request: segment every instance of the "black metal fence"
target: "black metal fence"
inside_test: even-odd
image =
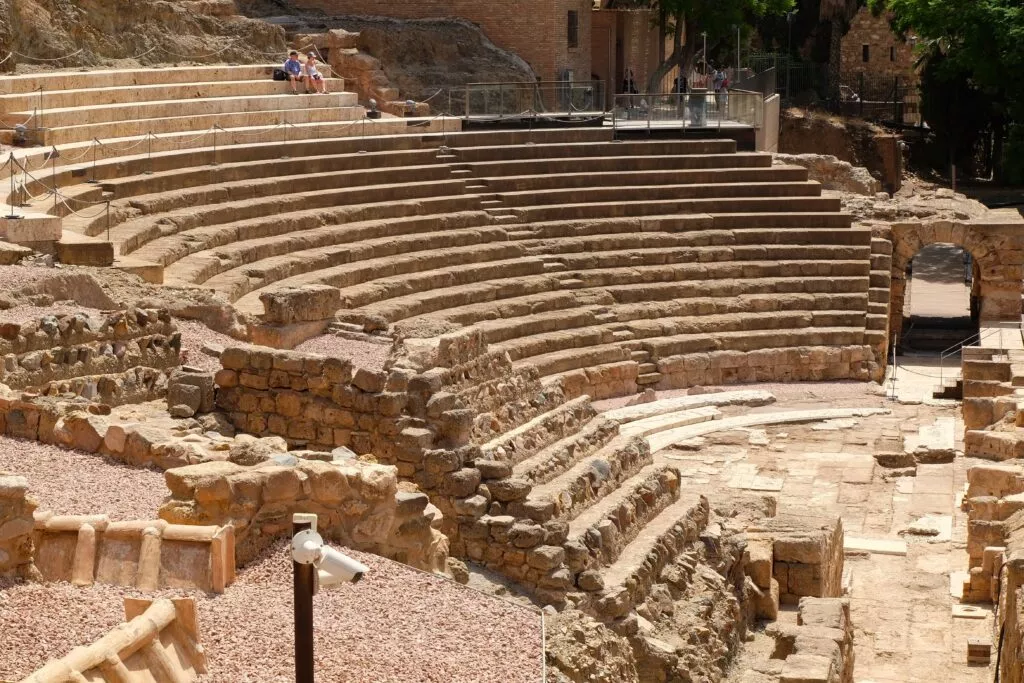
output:
[[[746,82],[745,89],[761,91],[768,95],[773,82],[775,91],[783,97],[783,104],[825,109],[835,113],[902,125],[921,125],[920,94],[916,83],[904,76],[889,76],[864,73],[847,74],[836,81],[828,65],[799,62],[779,53],[755,53],[749,57],[749,64],[755,76]]]

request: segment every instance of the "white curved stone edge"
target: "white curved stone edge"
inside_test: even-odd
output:
[[[746,405],[752,407],[767,405],[775,402],[775,397],[769,392],[761,390],[742,390],[675,397],[603,412],[603,415],[622,424],[669,413],[709,406]]]
[[[648,436],[647,440],[653,454],[676,443],[711,433],[739,428],[775,424],[813,422],[841,418],[864,417],[875,415],[890,414],[890,410],[883,408],[845,408],[833,409],[778,412],[747,415],[703,422],[666,430]]]

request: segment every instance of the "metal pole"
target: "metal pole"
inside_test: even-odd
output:
[[[739,82],[740,76],[739,72],[740,70],[740,53],[741,31],[741,26],[737,24],[737,40],[736,63],[736,69],[735,80]]]
[[[9,173],[11,181],[10,210],[7,218],[16,218],[14,203],[14,187],[15,183],[14,176],[14,156],[12,151],[9,156],[8,164],[9,168]]]
[[[95,184],[98,182],[96,178],[97,152],[97,148],[100,143],[97,138],[94,138],[92,145],[92,152],[93,150],[92,158],[91,179],[86,182],[90,184]]]
[[[37,128],[44,128],[43,121],[43,93],[44,87],[39,85],[38,112],[38,119]]]
[[[51,151],[51,187],[54,197],[54,215],[58,215],[57,211],[59,195],[57,188],[57,184],[55,162],[57,156],[57,152],[54,146]]]
[[[218,166],[217,155],[217,133],[219,126],[218,124],[214,124],[213,129],[213,160],[211,164],[213,166]]]
[[[152,148],[153,134],[151,131],[147,134],[148,140],[148,149],[147,154],[148,166],[148,170],[144,173],[147,175],[153,174],[152,153]]]
[[[106,205],[106,229],[107,241],[110,242],[110,230],[111,226],[110,215],[110,202],[111,201],[107,200]]]
[[[295,683],[314,683],[313,601],[315,591],[316,569],[313,564],[303,565],[293,560],[294,631],[295,647]],[[305,515],[293,515],[292,530],[293,537],[300,532],[314,528],[313,522]]]

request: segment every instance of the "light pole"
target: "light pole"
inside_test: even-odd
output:
[[[736,57],[736,69],[735,80],[738,82],[740,78],[740,53],[741,31],[741,25],[737,24],[736,27],[737,36]]]
[[[703,74],[706,80],[707,74],[707,32],[703,30],[702,34],[703,40]]]
[[[786,92],[786,96],[787,102],[790,98],[791,94],[790,88],[791,78],[792,44],[792,27],[795,16],[798,13],[799,9],[794,9],[786,14],[788,29],[787,65]]]

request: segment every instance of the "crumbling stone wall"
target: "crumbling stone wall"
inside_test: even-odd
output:
[[[999,590],[999,596],[993,628],[993,642],[999,645],[998,681],[1008,683],[1024,683],[1024,513],[1018,511],[1007,522],[1007,553],[1005,565],[999,567],[999,576],[996,580]]]
[[[968,512],[967,531],[967,548],[970,574],[963,587],[963,601],[968,602],[990,602],[994,600],[1000,581],[1000,573],[1006,554],[1011,535],[1024,520],[1024,516],[1017,515],[1024,507],[1024,469],[1016,465],[989,465],[971,467],[968,471],[968,489],[964,497],[963,508]],[[1010,522],[1016,518],[1016,525]]]
[[[0,355],[4,359],[0,371],[0,383],[14,389],[24,389],[51,396],[71,394],[110,405],[138,402],[161,397],[166,390],[166,369],[180,365],[180,337],[167,310],[145,309],[129,309],[92,317],[83,313],[50,315],[25,323],[5,323],[0,326]]]
[[[821,518],[781,515],[766,519],[748,528],[747,573],[759,589],[766,592],[777,614],[778,604],[796,604],[804,597],[839,597],[842,593],[842,579],[844,563],[843,546],[844,535],[841,518]],[[767,606],[759,605],[759,612],[772,611]],[[773,615],[761,614],[772,619]]]
[[[292,514],[298,512],[318,514],[318,527],[324,535],[355,549],[375,553],[427,571],[444,571],[447,559],[447,541],[439,531],[441,515],[423,493],[400,487],[396,468],[351,460],[344,463],[330,463],[311,460],[294,459],[288,464],[268,463],[247,467],[228,462],[214,462],[168,470],[165,476],[172,498],[160,509],[160,517],[174,524],[234,526],[236,561],[243,563],[253,558],[274,540],[290,531]]]
[[[854,670],[854,632],[848,599],[824,598],[800,598],[796,625],[774,623],[765,630],[775,641],[775,647],[769,658],[751,663],[749,670],[761,675],[750,679],[765,682],[813,681],[824,683],[852,683]]]
[[[26,478],[0,472],[0,577],[24,577],[30,574],[33,564],[32,547],[33,513],[37,504],[28,494],[28,484]]]
[[[877,365],[872,347],[864,345],[842,346],[798,346],[794,348],[763,349],[752,351],[714,351],[673,356],[657,360],[658,371],[664,375],[657,385],[657,389],[671,389],[697,386],[760,382],[797,381],[816,381],[842,379],[870,380]]]

